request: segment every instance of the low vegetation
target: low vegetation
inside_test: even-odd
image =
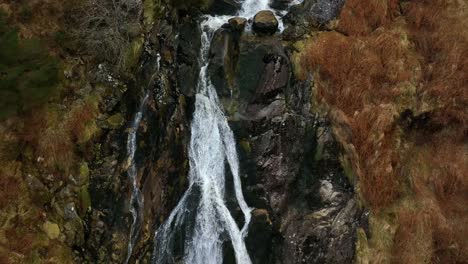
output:
[[[372,221],[389,225],[377,227],[391,238],[393,246],[384,246],[377,236],[370,236],[369,244],[371,255],[367,256],[370,262],[417,263],[463,263],[468,257],[467,229],[468,213],[466,206],[468,190],[467,168],[468,151],[466,139],[468,114],[468,31],[465,25],[468,21],[467,5],[462,1],[379,1],[375,0],[357,1],[351,0],[346,2],[334,31],[320,33],[309,40],[302,54],[302,66],[315,74],[315,87],[316,103],[329,109],[333,116],[336,125],[345,125],[350,132],[350,136],[341,138],[343,144],[347,147],[358,178],[358,188],[364,203],[373,210]]]
[[[80,51],[85,54],[89,55],[96,60],[102,62],[107,62],[115,67],[116,72],[123,71],[127,65],[126,56],[132,44],[132,40],[137,37],[142,33],[142,28],[140,22],[143,12],[142,1],[136,0],[105,0],[101,1],[93,0],[87,0],[78,5],[74,6],[69,12],[71,19],[69,20],[70,26],[74,25],[73,30],[73,34],[75,38],[80,44]]]
[[[58,61],[53,57],[49,55],[47,51],[37,38],[24,39],[20,39],[16,28],[8,25],[6,19],[5,14],[0,13],[0,120],[9,116],[27,111],[36,106],[46,103],[48,99],[56,94],[59,80]]]

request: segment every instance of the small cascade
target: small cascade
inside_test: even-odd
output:
[[[137,241],[140,232],[142,221],[142,211],[144,200],[140,189],[137,182],[137,169],[135,159],[135,155],[137,148],[137,134],[143,115],[144,110],[149,97],[149,92],[147,91],[140,103],[138,111],[135,115],[130,127],[130,131],[127,138],[127,158],[126,162],[128,178],[132,184],[132,191],[130,199],[130,211],[132,215],[132,224],[130,230],[129,241],[127,251],[127,256],[125,262],[127,264],[133,252],[133,249]],[[159,72],[160,66],[160,55],[157,53],[157,69]]]

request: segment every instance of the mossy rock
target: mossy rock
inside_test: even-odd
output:
[[[82,187],[79,193],[80,205],[81,209],[80,214],[82,216],[91,209],[92,204],[91,201],[91,197],[88,188],[88,186],[83,186],[85,187]]]
[[[124,72],[131,72],[137,65],[139,61],[141,55],[143,51],[144,37],[142,36],[133,40],[128,51],[127,51],[124,62],[125,68]]]
[[[42,226],[44,231],[50,240],[51,239],[57,239],[60,235],[60,230],[59,226],[55,223],[48,221],[46,221]]]
[[[111,116],[105,121],[107,128],[112,129],[117,129],[121,127],[125,122],[125,120],[122,114],[120,113],[118,113]]]

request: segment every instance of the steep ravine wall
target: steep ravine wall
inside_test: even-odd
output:
[[[426,135],[434,139],[454,136],[454,143],[466,142],[466,124],[454,115],[466,97],[446,95],[447,102],[434,103],[437,98],[415,91],[423,62],[417,62],[427,47],[417,42],[409,32],[418,26],[424,27],[429,15],[419,21],[414,13],[429,7],[402,1],[370,1],[386,15],[376,18],[356,0],[304,0],[302,4],[293,6],[283,19],[285,28],[283,32],[258,34],[235,23],[228,23],[215,33],[210,51],[209,75],[216,88],[238,145],[242,182],[247,203],[254,209],[246,243],[252,261],[257,264],[336,263],[387,263],[413,259],[410,251],[394,247],[398,237],[412,236],[406,243],[437,253],[417,252],[416,257],[435,262],[463,258],[463,243],[452,239],[445,241],[443,233],[465,220],[461,206],[428,213],[420,208],[464,200],[463,180],[435,185],[432,178],[403,178],[397,201],[387,207],[374,205],[362,185],[368,160],[360,161],[353,139],[363,137],[379,153],[386,153],[381,146],[394,145],[402,156],[413,163],[406,167],[392,160],[393,171],[418,167],[413,155],[427,163],[427,153],[440,153],[421,143]],[[128,263],[150,263],[153,246],[154,231],[165,221],[187,187],[188,160],[187,155],[195,89],[199,72],[200,18],[203,14],[233,14],[239,5],[233,0],[194,1],[144,0],[140,20],[141,34],[132,37],[125,75],[113,74],[110,63],[95,61],[75,53],[60,53],[64,75],[61,84],[70,96],[51,98],[45,109],[39,107],[36,114],[9,119],[1,124],[2,178],[0,198],[0,263],[121,263],[125,262],[132,218],[130,212],[131,183],[128,177],[127,137],[131,123],[145,94],[150,95],[143,108],[143,118],[138,126],[136,155],[137,181],[144,198],[142,229]],[[340,100],[357,98],[355,90],[342,94],[332,93],[348,86],[334,79],[345,76],[360,85],[368,83],[359,76],[366,76],[355,62],[373,66],[375,56],[389,68],[386,76],[371,68],[378,80],[404,79],[397,101],[383,101],[374,108],[392,114],[391,124],[381,112],[377,124],[388,125],[383,133],[368,134],[351,126],[349,120],[373,111],[345,111],[350,104],[340,105]],[[462,147],[444,144],[447,156],[458,162],[450,171],[464,171],[466,152]],[[352,46],[360,58],[350,57],[352,71],[325,56],[340,54]],[[385,51],[375,50],[370,45],[392,44],[397,39],[398,52],[390,53],[400,58],[393,64]],[[457,83],[465,81],[461,69],[464,64],[443,78]],[[432,63],[425,69],[429,84],[433,67],[445,68],[429,54],[423,58]],[[422,219],[431,222],[431,230],[421,223],[407,232],[402,228]],[[32,33],[21,23],[21,35],[47,34],[38,29]],[[226,246],[225,263],[234,263],[233,253]],[[449,116],[456,125],[437,121],[440,116]],[[414,196],[412,179],[424,187]],[[287,1],[271,1],[279,8],[284,8]],[[370,189],[378,199],[381,189]],[[440,191],[442,196],[432,196],[433,189]],[[407,210],[416,216],[404,218]],[[12,17],[22,17],[14,9]],[[350,20],[361,23],[353,28]],[[412,68],[409,74],[404,72],[404,67]],[[418,234],[427,242],[420,244]],[[433,30],[431,21],[425,30]],[[434,51],[445,50],[437,45]]]

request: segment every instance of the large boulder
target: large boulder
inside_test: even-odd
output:
[[[268,10],[264,10],[259,12],[255,15],[253,22],[253,28],[254,32],[260,35],[273,35],[278,29],[279,23],[273,12]]]
[[[244,29],[247,22],[245,18],[236,17],[231,19],[214,33],[209,52],[209,57],[208,74],[212,83],[216,88],[219,96],[230,96],[233,91],[235,82],[234,78],[239,52],[239,41],[241,34]]]
[[[247,19],[242,17],[236,17],[229,19],[228,22],[231,28],[235,31],[242,32],[245,28],[247,21]]]
[[[310,32],[312,28],[328,28],[328,23],[332,20],[338,17],[344,4],[345,0],[304,0],[303,4],[292,6],[287,14],[283,19],[286,28],[283,34],[285,40],[297,39]]]

